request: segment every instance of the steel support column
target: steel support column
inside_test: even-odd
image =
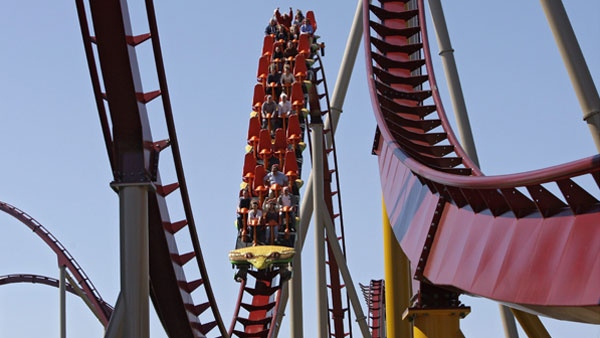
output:
[[[313,178],[312,183],[314,196],[313,203],[313,215],[315,236],[316,264],[316,293],[317,297],[316,301],[317,307],[317,330],[319,338],[329,338],[329,326],[327,302],[328,297],[327,292],[326,270],[325,263],[325,246],[323,219],[321,210],[324,206],[323,202],[323,193],[324,189],[323,176],[323,125],[321,121],[311,121],[312,155],[313,166],[312,168]]]
[[[119,191],[120,211],[120,257],[121,289],[114,314],[109,323],[105,338],[149,338],[149,262],[148,207],[148,183],[128,183],[112,185]]]
[[[445,18],[440,0],[429,0],[429,4],[437,39],[440,52],[439,53],[442,61],[450,95],[454,111],[461,142],[464,149],[474,163],[479,167],[479,163],[467,111],[454,55],[454,50],[451,45]]]
[[[355,62],[360,45],[363,32],[362,15],[363,17],[363,5],[362,0],[358,0],[358,2],[353,21],[350,31],[342,61],[338,73],[337,79],[331,98],[331,105],[330,110],[331,120],[327,119],[325,122],[325,129],[335,130],[337,126],[342,110],[343,103],[346,95]],[[331,133],[329,138],[334,137]]]
[[[66,266],[61,264],[60,267],[59,291],[60,295],[60,338],[66,338]]]
[[[551,336],[545,328],[538,316],[530,314],[526,312],[515,309],[511,309],[512,312],[525,332],[528,337],[543,338],[551,338]]]
[[[302,276],[302,263],[301,254],[303,241],[297,240],[295,248],[296,252],[292,262],[293,274],[292,279],[288,281],[288,293],[290,297],[290,315],[291,319],[290,324],[291,338],[301,338],[304,336],[303,331],[303,309]],[[297,229],[297,235],[301,234],[300,233],[299,229]]]
[[[583,118],[587,123],[597,149],[600,153],[600,97],[594,83],[588,67],[563,4],[561,0],[540,0],[543,8],[569,75],[576,94],[583,112]]]

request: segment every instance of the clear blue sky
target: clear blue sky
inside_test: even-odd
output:
[[[94,101],[74,1],[4,2],[0,3],[0,145],[0,200],[21,208],[50,230],[70,251],[107,301],[114,305],[119,291],[118,241],[118,197],[109,187],[111,175]],[[192,207],[208,269],[224,321],[229,325],[239,285],[233,281],[227,254],[233,245],[236,196],[239,187],[247,124],[244,118],[249,112],[264,28],[275,7],[315,10],[319,34],[327,46],[324,61],[330,93],[333,89],[356,5],[311,0],[299,2],[256,2],[184,1],[156,2],[156,7],[167,76]],[[456,7],[447,2],[444,8],[482,169],[488,175],[513,173],[546,167],[597,153],[539,2],[511,0],[500,2],[465,0]],[[381,192],[376,158],[371,153],[375,124],[366,85],[364,55],[361,48],[353,74],[336,138],[340,168],[348,261],[354,284],[383,278],[381,239]],[[0,337],[58,337],[58,290],[43,286],[15,285],[0,287]],[[19,222],[1,213],[0,274],[33,273],[58,277],[57,259],[40,240]],[[595,82],[600,82],[599,2],[564,1]],[[462,302],[472,307],[472,313],[460,323],[466,337],[504,337],[495,302],[461,296]],[[104,330],[78,298],[68,297],[68,337],[101,337]],[[304,254],[305,336],[312,336],[315,311],[312,230]],[[600,337],[600,327],[543,319],[553,337]],[[439,59],[434,52],[437,78],[448,115],[453,116]],[[136,34],[144,33],[139,5],[130,4]],[[153,314],[152,337],[165,337]],[[151,80],[145,81],[147,91],[157,89]],[[436,39],[431,37],[432,46],[437,49]]]

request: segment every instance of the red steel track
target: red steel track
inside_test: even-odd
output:
[[[369,326],[371,330],[371,338],[379,338],[386,337],[385,328],[386,323],[385,312],[385,289],[383,280],[372,280],[368,286],[360,285],[369,310]]]
[[[59,288],[60,282],[59,280],[51,277],[32,274],[12,274],[0,276],[0,285],[5,285],[18,283],[22,283],[41,284]],[[71,284],[67,282],[65,286],[66,291],[71,293],[77,295],[75,288]]]
[[[76,1],[84,45],[106,146],[115,184],[151,183],[156,189],[148,193],[149,209],[150,279],[151,299],[167,334],[171,337],[203,337],[213,330],[222,336],[227,336],[227,331],[221,319],[208,277],[191,209],[173,118],[160,45],[158,30],[152,1],[145,1],[148,21],[147,31],[134,36],[126,1],[92,1],[86,4],[83,0]],[[143,91],[138,59],[138,48],[143,43],[151,44],[152,62],[155,66],[156,89],[150,92]],[[154,99],[161,101],[164,114],[160,126],[166,126],[168,139],[153,141],[148,112],[148,107]],[[159,154],[167,149],[171,151],[172,162],[164,161],[160,163],[176,173],[176,181],[162,184],[159,169]],[[184,211],[184,219],[171,221],[169,213],[174,204]],[[180,252],[178,248],[184,245],[193,249],[188,252]],[[188,235],[181,234],[182,230],[188,230]],[[190,275],[199,277],[190,280]]]
[[[82,292],[82,297],[103,325],[107,325],[113,310],[111,306],[103,300],[99,293],[89,278],[78,263],[57,238],[53,235],[41,224],[28,214],[14,206],[0,201],[0,211],[4,212],[18,220],[30,229],[39,237],[43,240],[46,244],[56,255],[60,266],[64,266],[71,274],[74,278]],[[27,274],[14,274],[0,277],[0,285],[23,282],[44,284],[58,287],[58,280],[43,276]],[[67,284],[67,291],[75,293],[73,285]]]
[[[396,237],[410,261],[413,276],[420,281],[420,286],[432,284],[455,292],[482,296],[533,313],[564,320],[600,324],[600,258],[597,254],[600,250],[600,203],[587,189],[597,190],[600,183],[600,155],[536,171],[500,176],[484,176],[466,155],[452,131],[436,88],[425,25],[424,4],[420,1],[394,1],[364,2],[365,45],[370,93],[378,126],[378,133],[374,149],[379,158],[380,176],[388,215]],[[596,183],[585,188],[574,181],[582,178]]]

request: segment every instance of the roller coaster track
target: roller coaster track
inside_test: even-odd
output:
[[[597,192],[600,181],[600,156],[594,156],[556,166],[523,173],[497,176],[484,176],[465,153],[452,131],[440,99],[433,71],[427,34],[423,1],[382,1],[364,4],[364,36],[370,93],[378,128],[374,151],[378,156],[384,199],[395,235],[410,261],[413,277],[420,281],[420,290],[416,306],[429,301],[426,294],[431,285],[453,292],[482,296],[528,312],[558,319],[599,324],[600,320],[600,287],[600,258],[596,254],[600,249],[600,202],[577,181],[594,182],[586,187]]]
[[[371,330],[372,338],[379,338],[386,337],[385,328],[385,295],[384,280],[372,280],[368,286],[364,285],[360,285],[369,310],[369,326]]]
[[[0,276],[0,285],[4,285],[20,283],[26,283],[47,285],[52,287],[59,288],[60,281],[57,279],[51,277],[32,274],[12,274]],[[77,296],[74,286],[67,282],[65,286],[66,291],[71,293]]]
[[[77,286],[77,282],[72,279],[73,278],[66,274],[65,291],[77,296],[80,297],[92,312],[96,316],[103,326],[107,326],[106,319],[107,315],[110,316],[115,309],[100,298],[91,298],[81,288]],[[12,274],[0,276],[0,285],[5,285],[21,283],[28,283],[33,284],[46,285],[57,288],[61,288],[60,280],[51,277],[33,274]],[[98,308],[98,303],[102,305],[101,309]]]
[[[150,287],[152,301],[165,330],[170,337],[204,337],[216,327],[222,337],[227,336],[208,277],[192,213],[175,129],[163,62],[153,2],[146,0],[147,32],[134,36],[126,1],[91,1],[87,4],[82,0],[76,1],[82,35],[98,111],[115,184],[149,183],[156,188],[148,193],[150,257]],[[143,91],[138,56],[146,42],[151,43],[151,61],[155,66],[156,90],[149,92]],[[167,139],[153,141],[148,110],[154,99],[160,99],[165,119],[158,126],[166,126]],[[167,149],[171,150],[172,163],[160,163],[177,174],[174,183],[162,184],[159,170],[159,153]],[[178,206],[184,210],[184,220],[171,221],[169,211]],[[180,252],[178,247],[192,247],[191,252]],[[197,280],[189,280],[189,276],[197,276]],[[189,235],[185,236],[183,230],[187,228]]]
[[[323,136],[324,160],[323,158],[324,199],[330,220],[334,226],[336,238],[330,238],[325,231],[326,259],[326,265],[329,270],[327,283],[329,290],[328,308],[331,316],[329,326],[330,337],[343,337],[352,336],[352,321],[348,297],[340,274],[339,265],[334,256],[330,241],[338,241],[344,255],[346,251],[339,174],[334,135],[336,131],[329,129],[323,129]],[[315,63],[313,67],[315,71],[315,95],[318,101],[314,108],[319,110],[323,118],[332,120],[328,89],[323,64],[320,56],[315,54]]]
[[[64,266],[76,280],[74,280],[78,285],[67,284],[66,289],[70,292],[76,293],[74,288],[78,288],[78,292],[92,311],[104,326],[106,326],[112,313],[113,309],[109,304],[105,302],[91,281],[76,260],[55,236],[36,220],[25,212],[16,207],[4,202],[0,202],[0,210],[15,218],[25,225],[44,241],[49,248],[56,254],[60,266]],[[0,277],[0,285],[23,282],[46,284],[52,286],[58,286],[58,280],[43,276],[27,274],[14,274]]]
[[[234,319],[229,330],[231,336],[242,337],[275,337],[277,317],[273,315],[278,313],[281,296],[281,290],[283,285],[278,277],[279,272],[278,269],[268,270],[250,271],[248,272],[254,283],[254,287],[247,287],[247,280],[241,283]],[[243,326],[243,331],[235,328],[238,323]]]

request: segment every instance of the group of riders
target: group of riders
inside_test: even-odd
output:
[[[248,144],[246,158],[250,158],[251,165],[244,165],[244,179],[239,195],[236,224],[238,232],[236,248],[261,245],[280,245],[293,247],[298,220],[299,192],[302,182],[300,175],[306,115],[306,91],[305,84],[314,78],[312,71],[313,56],[316,50],[323,48],[324,44],[316,44],[316,24],[313,13],[309,11],[306,16],[300,9],[293,16],[293,9],[289,8],[289,13],[282,13],[277,7],[265,30],[265,36],[261,60],[268,62],[266,72],[260,61],[248,135]],[[268,139],[267,147],[257,146],[260,137]],[[253,120],[259,120],[260,131],[252,131]],[[274,156],[284,152],[285,156]],[[285,141],[279,142],[279,135]],[[303,45],[308,41],[308,48]],[[301,88],[298,92],[293,88]]]

